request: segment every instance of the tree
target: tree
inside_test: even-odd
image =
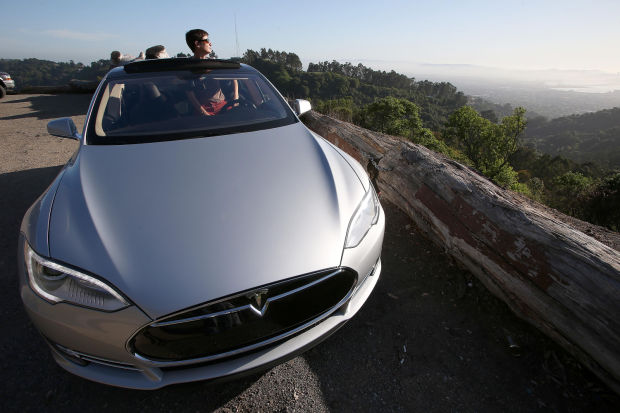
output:
[[[497,123],[499,120],[494,110],[490,109],[491,110],[484,110],[480,112],[480,115],[486,119],[494,123]]]
[[[365,106],[360,113],[360,118],[362,126],[377,131],[393,135],[405,136],[410,138],[421,132],[422,128],[422,122],[419,116],[419,109],[417,105],[405,99],[399,99],[389,96]]]
[[[527,123],[525,116],[526,110],[522,107],[518,107],[513,110],[513,115],[504,117],[501,122],[501,126],[503,130],[504,137],[501,143],[502,147],[501,150],[507,154],[503,159],[504,164],[508,162],[509,157],[517,151],[519,147],[519,139],[526,127]]]
[[[303,66],[299,57],[294,53],[289,53],[285,55],[286,67],[293,71],[301,71],[303,67]]]
[[[288,89],[288,86],[292,79],[286,68],[282,67],[279,70],[275,71],[272,80],[278,89],[282,90],[285,94]]]
[[[613,230],[620,231],[620,171],[616,172],[602,180],[592,192],[590,198],[587,203],[586,217],[589,221],[599,225],[603,225]]]
[[[564,212],[573,216],[579,217],[583,216],[585,203],[586,199],[588,198],[593,187],[593,179],[585,176],[578,172],[568,172],[559,176],[554,179],[555,195],[552,203],[554,207]]]
[[[450,115],[444,136],[448,139],[449,144],[462,150],[469,159],[471,159],[475,167],[481,170],[484,163],[482,155],[482,149],[484,142],[488,140],[486,136],[490,133],[493,125],[490,121],[481,117],[471,106],[463,106]]]
[[[511,155],[515,153],[519,145],[519,137],[525,128],[526,122],[524,115],[526,110],[520,107],[514,110],[513,115],[505,117],[500,124],[494,123],[478,114],[476,110],[469,106],[463,106],[455,111],[449,118],[445,134],[448,142],[456,148],[462,150],[465,154],[482,173],[504,185],[509,186],[516,182],[516,174],[508,164]]]
[[[351,122],[353,118],[354,108],[353,102],[351,98],[343,98],[339,99],[334,99],[323,101],[318,100],[312,102],[314,109],[329,116],[339,119],[344,121]]]

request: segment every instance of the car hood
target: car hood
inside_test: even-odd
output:
[[[156,318],[230,294],[302,274],[339,265],[349,221],[364,192],[360,179],[338,151],[322,139],[314,137],[300,122],[285,127],[233,135],[145,144],[82,146],[73,164],[67,168],[55,198],[50,220],[49,245],[52,258],[102,277],[118,289],[151,317]]]

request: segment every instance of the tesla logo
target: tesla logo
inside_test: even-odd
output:
[[[264,289],[265,290],[256,291],[246,297],[250,300],[249,307],[254,313],[261,317],[265,314],[268,305],[268,301],[267,296],[268,290]]]

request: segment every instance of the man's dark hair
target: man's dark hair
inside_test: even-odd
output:
[[[186,42],[189,47],[193,53],[195,50],[195,41],[198,41],[202,39],[205,35],[208,36],[207,32],[201,29],[192,29],[186,33]]]
[[[157,45],[155,46],[149,47],[149,48],[145,50],[145,58],[148,59],[157,59],[160,52],[164,51],[165,49],[166,48],[162,45]]]

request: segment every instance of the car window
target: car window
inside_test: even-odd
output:
[[[101,88],[89,121],[88,144],[112,144],[135,143],[179,139],[256,130],[286,125],[297,121],[290,108],[269,83],[256,73],[224,73],[213,71],[206,74],[176,73],[136,76],[110,80]]]

